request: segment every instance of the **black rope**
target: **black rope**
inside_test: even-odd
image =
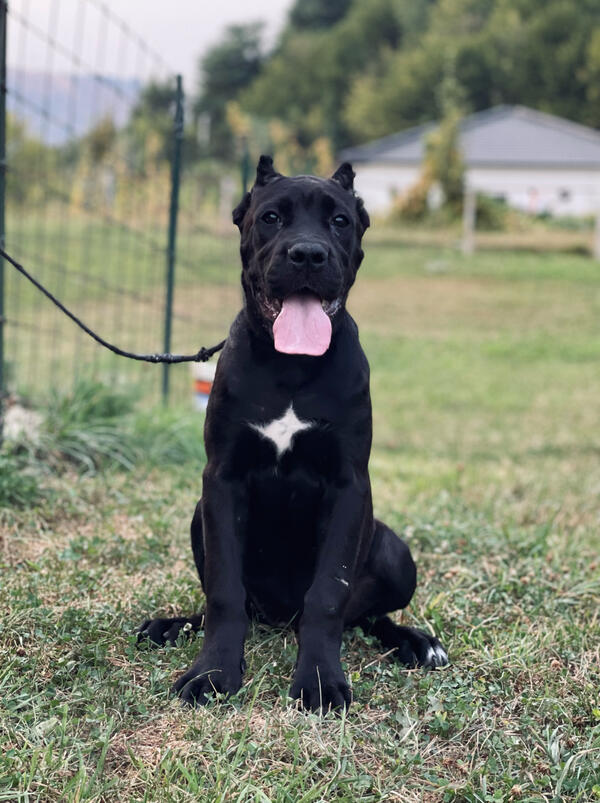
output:
[[[205,362],[225,345],[225,340],[209,348],[202,347],[195,355],[176,355],[168,353],[141,354],[125,351],[109,343],[93,331],[68,309],[21,265],[0,247],[0,256],[6,259],[11,264],[78,326],[96,341],[117,355],[136,360],[157,363]]]

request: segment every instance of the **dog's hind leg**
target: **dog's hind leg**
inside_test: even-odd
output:
[[[163,646],[167,644],[175,645],[177,639],[180,634],[187,636],[202,629],[204,624],[204,613],[201,613],[187,617],[158,618],[145,620],[138,629],[137,634],[137,638],[138,644],[147,640],[154,646]]]
[[[346,626],[360,626],[367,635],[374,635],[386,650],[393,650],[393,657],[409,666],[435,667],[448,664],[448,657],[439,640],[427,633],[415,628],[397,625],[385,614],[406,607],[412,598],[416,585],[416,568],[408,546],[388,527],[380,521],[375,521],[375,532],[365,572],[357,578],[354,592],[349,601],[345,616]]]
[[[205,556],[202,517],[202,498],[197,503],[191,525],[191,544],[195,563],[202,586],[204,587],[204,574]]]
[[[397,625],[387,616],[382,616],[374,619],[367,617],[355,623],[362,628],[366,635],[373,635],[379,640],[385,650],[393,650],[392,657],[409,667],[422,667],[433,668],[446,665],[448,661],[448,656],[444,648],[437,638],[425,632],[415,628]]]
[[[145,620],[138,629],[137,634],[138,643],[149,640],[152,645],[163,646],[168,643],[174,645],[180,634],[189,635],[202,629],[204,625],[204,611],[187,617],[158,618]],[[201,582],[204,583],[204,550],[202,526],[202,509],[200,500],[197,504],[191,526],[191,539],[193,555]]]

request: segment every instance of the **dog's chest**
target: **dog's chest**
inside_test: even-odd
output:
[[[312,429],[315,425],[314,422],[300,419],[297,415],[291,402],[286,411],[279,417],[265,423],[254,423],[250,422],[250,427],[257,432],[264,438],[272,443],[275,447],[278,459],[286,452],[292,449],[295,437],[298,433]]]

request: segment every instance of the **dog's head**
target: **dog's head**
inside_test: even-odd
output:
[[[369,224],[369,217],[353,188],[354,173],[350,164],[344,163],[329,180],[308,176],[286,177],[274,171],[272,157],[260,156],[255,184],[233,212],[233,220],[241,231],[242,282],[246,299],[246,309],[253,323],[273,338],[275,348],[283,353],[322,355],[327,349],[363,257],[360,240]]]

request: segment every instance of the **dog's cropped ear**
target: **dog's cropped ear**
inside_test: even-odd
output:
[[[354,187],[353,184],[355,175],[352,166],[349,162],[344,162],[336,171],[331,178],[338,182],[346,190],[353,191]]]
[[[357,196],[356,201],[356,208],[358,217],[362,226],[362,232],[363,234],[370,225],[370,218],[368,213],[364,207],[363,200]]]
[[[251,194],[248,192],[246,192],[243,198],[236,208],[233,210],[232,215],[233,223],[238,226],[241,230],[244,217],[249,208],[251,200]]]
[[[350,192],[354,192],[354,183],[355,173],[350,162],[344,162],[336,171],[331,178],[341,184],[342,188]],[[362,227],[362,234],[370,225],[370,219],[361,198],[356,197],[356,212]]]
[[[275,178],[280,177],[280,174],[274,170],[272,157],[267,155],[261,155],[257,167],[255,185],[258,186],[264,186]]]

